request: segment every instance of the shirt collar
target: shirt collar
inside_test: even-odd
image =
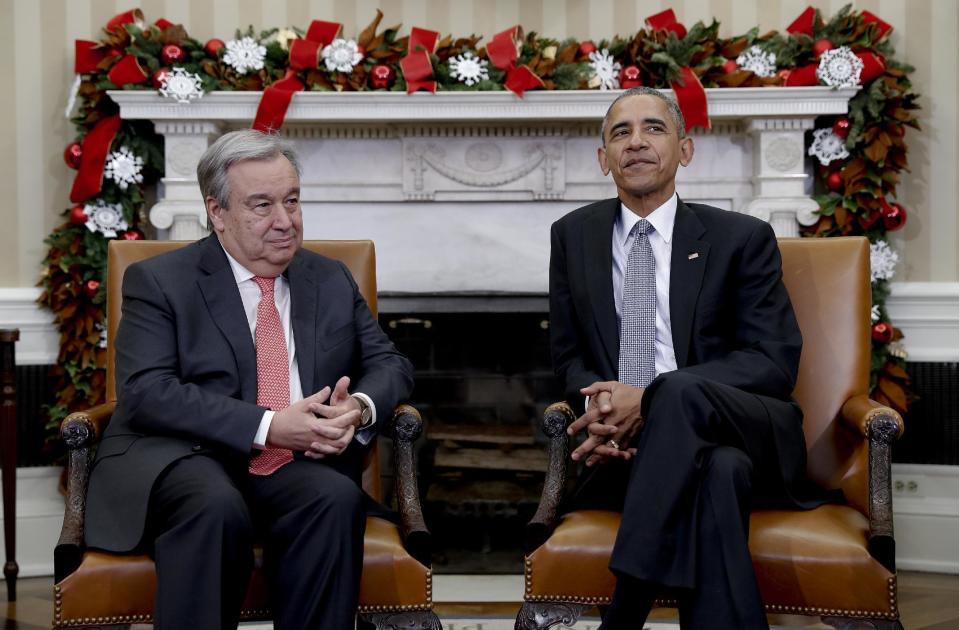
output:
[[[256,275],[243,266],[229,254],[229,253],[222,245],[220,241],[220,245],[227,257],[236,282],[238,284],[250,280]]]
[[[678,204],[678,195],[676,192],[663,204],[654,210],[645,218],[653,227],[658,234],[667,244],[671,242]],[[619,223],[623,230],[621,234],[624,245],[634,226],[641,218],[621,202],[620,206]]]

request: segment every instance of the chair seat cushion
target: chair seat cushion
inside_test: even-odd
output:
[[[868,521],[859,511],[847,506],[825,505],[809,511],[755,511],[751,517],[749,545],[764,601],[769,612],[783,613],[898,618],[894,576],[869,554],[867,548]],[[562,601],[595,604],[609,603],[616,577],[607,569],[621,516],[614,512],[585,510],[566,514],[549,540],[526,558],[526,601]]]
[[[152,619],[156,581],[154,562],[147,555],[124,555],[88,550],[77,570],[55,585],[55,627],[117,623],[150,623]],[[385,520],[373,517],[368,518],[364,541],[364,559],[360,591],[360,612],[387,612],[431,609],[431,571],[406,553],[396,526]],[[241,613],[244,619],[268,619],[269,615],[265,580],[258,560]]]

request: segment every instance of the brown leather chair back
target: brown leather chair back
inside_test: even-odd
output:
[[[847,500],[864,513],[868,513],[868,455],[867,442],[849,432],[839,419],[841,406],[855,395],[868,393],[871,346],[869,321],[871,302],[869,242],[863,237],[811,239],[780,239],[779,245],[783,261],[783,279],[792,301],[803,337],[803,347],[797,384],[794,395],[804,411],[804,426],[808,455],[807,466],[809,477],[825,488],[842,488]]]
[[[131,264],[189,245],[191,241],[135,241],[113,240],[108,244],[107,287],[107,358],[106,401],[116,401],[114,340],[121,315],[122,299],[122,279],[126,269]],[[372,241],[367,240],[345,241],[304,241],[303,248],[343,262],[351,272],[374,317],[377,313],[375,250]],[[374,446],[368,450],[363,475],[363,487],[374,499],[381,500],[380,475],[378,449],[374,441]],[[392,410],[378,410],[383,415],[380,421],[386,422]]]

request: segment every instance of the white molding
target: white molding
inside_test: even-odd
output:
[[[310,122],[351,122],[456,121],[469,120],[500,121],[601,120],[616,92],[591,90],[528,92],[521,99],[508,92],[441,92],[434,94],[421,92],[410,95],[400,92],[299,92],[295,94],[285,117],[285,123]],[[848,101],[859,88],[835,89],[817,86],[800,88],[767,88],[707,89],[708,112],[711,119],[755,117],[811,117],[847,113]],[[251,121],[254,117],[263,92],[250,91],[212,92],[191,103],[178,103],[151,91],[112,90],[107,93],[120,106],[123,119]]]
[[[956,543],[956,533],[959,529],[959,466],[907,464],[892,464],[894,522],[897,554],[897,565],[900,569],[959,574],[959,547]]]
[[[905,347],[909,355],[907,360],[919,362],[959,362],[959,282],[892,282],[887,308],[891,322],[903,331]]]
[[[15,354],[17,365],[50,365],[56,363],[59,350],[59,336],[54,326],[52,312],[36,304],[42,289],[31,287],[22,288],[0,288],[0,328],[17,328],[20,332],[20,339],[16,346]]]

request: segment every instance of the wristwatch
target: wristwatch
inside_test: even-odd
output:
[[[361,396],[351,395],[351,397],[359,403],[361,415],[360,417],[361,421],[357,429],[365,429],[372,425],[373,419],[372,409],[369,403]]]

